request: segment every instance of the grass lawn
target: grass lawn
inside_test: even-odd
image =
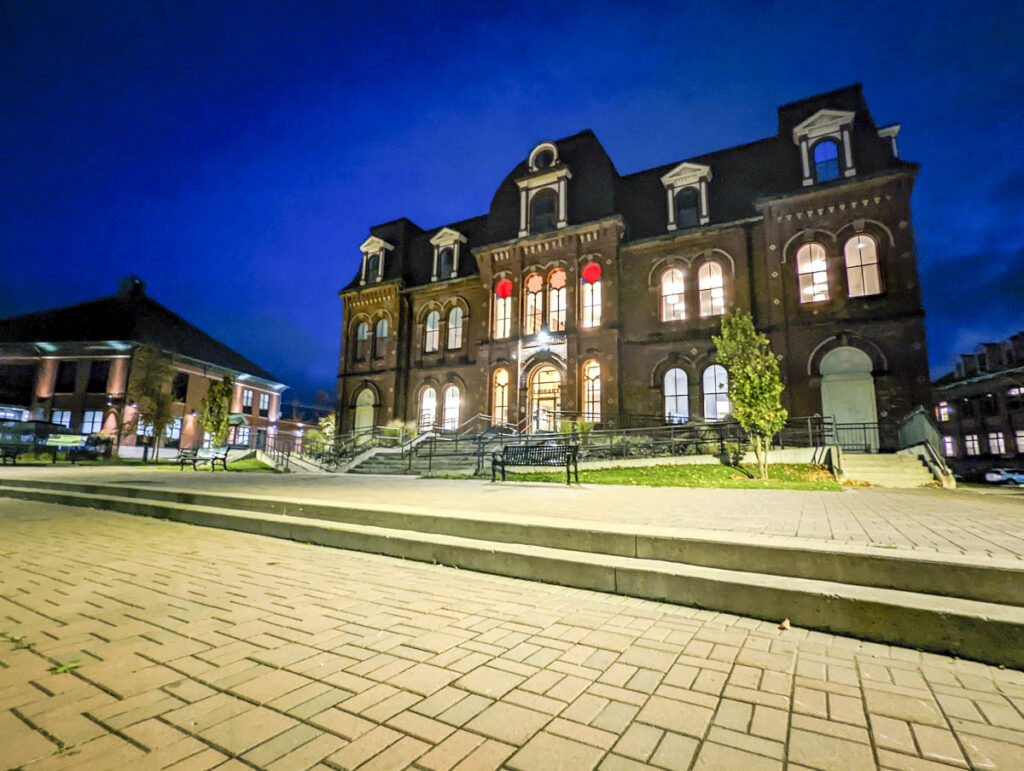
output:
[[[79,460],[74,464],[79,467],[105,467],[109,466],[166,471],[180,471],[179,464],[175,461],[165,460],[151,461],[144,463],[140,460],[112,458],[96,460]],[[228,472],[251,473],[284,473],[252,457],[233,462],[229,461],[227,467]],[[48,467],[54,465],[49,455],[38,456],[30,455],[18,457],[17,466]],[[71,465],[68,461],[59,459],[56,465],[61,466]],[[209,472],[209,465],[201,465],[197,470]],[[222,472],[223,468],[218,468],[216,472]],[[190,466],[187,470],[192,471]]]
[[[838,491],[843,489],[827,468],[808,464],[773,464],[769,466],[769,481],[765,482],[752,477],[757,475],[756,465],[743,466],[751,478],[738,469],[718,464],[681,464],[638,467],[618,467],[598,469],[580,469],[580,483],[705,488],[772,489]],[[508,481],[541,482],[565,482],[564,471],[530,473],[508,473]]]

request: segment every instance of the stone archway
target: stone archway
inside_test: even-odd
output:
[[[374,425],[374,408],[375,396],[373,390],[368,387],[364,387],[358,394],[356,400],[354,423],[354,427],[355,431],[368,431],[372,429]]]
[[[855,347],[843,346],[830,351],[821,359],[820,370],[822,377],[821,385],[822,415],[833,418],[837,428],[837,440],[844,449],[855,450],[878,451],[877,411],[871,358],[865,353]]]
[[[528,413],[530,417],[529,432],[557,431],[559,427],[559,415],[561,411],[563,378],[561,372],[553,364],[542,364],[531,371],[528,383]]]

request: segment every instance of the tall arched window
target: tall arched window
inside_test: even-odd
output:
[[[663,380],[665,421],[669,423],[682,423],[687,421],[689,416],[688,389],[688,379],[685,371],[680,368],[672,368],[667,371]]]
[[[428,353],[437,351],[439,347],[439,333],[440,315],[438,311],[432,311],[427,314],[425,326],[424,351]]]
[[[447,386],[443,392],[443,428],[447,430],[455,430],[459,428],[460,414],[460,392],[459,387],[453,384]]]
[[[685,320],[684,281],[684,272],[678,268],[670,268],[663,273],[660,280],[661,308],[661,322]]]
[[[700,266],[698,273],[698,281],[700,312],[701,317],[724,315],[725,309],[724,280],[722,266],[716,261],[709,261]]]
[[[600,380],[601,368],[597,361],[592,360],[585,363],[583,367],[583,404],[584,408],[583,417],[584,421],[595,423],[601,423],[601,384]]]
[[[530,200],[530,232],[535,234],[554,231],[556,229],[558,198],[557,193],[551,189],[543,189],[535,193]]]
[[[674,197],[675,209],[675,219],[677,228],[682,229],[696,227],[700,220],[700,214],[699,195],[697,189],[690,186],[677,191]]]
[[[505,339],[510,336],[511,322],[511,297],[513,285],[510,279],[501,279],[495,283],[494,292],[494,339]]]
[[[829,290],[825,247],[817,243],[808,243],[803,245],[797,250],[796,259],[800,297],[800,303],[820,302],[829,300]]]
[[[450,350],[458,349],[462,347],[463,318],[463,311],[461,307],[453,307],[448,314],[447,347]]]
[[[380,262],[380,257],[379,253],[374,253],[367,255],[366,260],[365,280],[368,282],[375,282],[379,280]]]
[[[368,343],[370,335],[370,328],[368,323],[364,321],[357,326],[355,337],[355,350],[354,355],[357,360],[364,360],[368,353]]]
[[[816,182],[823,182],[838,179],[840,175],[839,144],[835,141],[828,138],[817,143],[813,149],[814,173]]]
[[[436,421],[437,393],[435,388],[428,386],[421,391],[419,417],[419,425],[421,429],[427,429],[433,426]]]
[[[531,274],[526,279],[524,284],[525,302],[524,317],[523,322],[525,335],[533,335],[540,331],[543,321],[543,278],[538,274]]]
[[[446,247],[439,252],[438,259],[438,276],[439,280],[451,279],[454,268],[454,253],[452,248]]]
[[[503,424],[508,422],[508,411],[509,389],[510,376],[508,370],[502,368],[495,371],[493,379],[493,399],[492,418],[495,425]]]
[[[865,234],[859,234],[846,241],[844,248],[848,293],[849,297],[867,296],[881,293],[881,288],[877,247],[877,243],[872,236]]]
[[[589,328],[600,326],[601,322],[601,278],[602,274],[601,267],[598,263],[589,263],[581,270],[582,288],[582,327]]]
[[[548,327],[551,332],[564,332],[566,320],[566,271],[559,268],[551,272],[548,279]]]
[[[357,431],[366,431],[373,428],[374,423],[375,397],[373,390],[367,387],[360,391],[357,395],[354,418],[354,429]]]
[[[375,358],[382,358],[384,354],[388,330],[388,324],[387,320],[382,318],[376,323],[373,345]]]
[[[728,374],[724,367],[716,364],[710,366],[704,370],[702,384],[703,384],[704,416],[706,421],[717,421],[725,419],[731,413],[731,405],[728,395]]]

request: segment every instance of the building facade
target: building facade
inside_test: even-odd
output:
[[[715,421],[728,416],[728,374],[716,363],[712,335],[719,332],[721,315],[736,307],[748,310],[778,356],[786,387],[784,398],[792,416],[831,415],[840,423],[871,424],[896,419],[929,400],[927,356],[910,202],[917,166],[897,157],[897,126],[876,127],[858,85],[779,107],[776,136],[621,176],[592,131],[535,146],[500,184],[486,214],[426,231],[404,218],[370,228],[357,276],[341,292],[343,319],[338,395],[342,431],[400,420],[457,428],[475,416],[529,430],[549,429],[564,415],[609,427],[664,421]]]
[[[960,355],[954,371],[936,381],[934,414],[942,436],[943,451],[951,468],[962,475],[971,476],[990,468],[1003,466],[1024,467],[1024,331],[1002,342],[981,344],[973,353]]]
[[[0,403],[21,409],[22,417],[59,423],[75,434],[104,434],[117,440],[121,449],[154,444],[152,427],[141,424],[126,396],[136,350],[141,345],[152,345],[171,355],[173,374],[169,387],[174,401],[172,422],[159,445],[172,448],[200,446],[210,441],[198,420],[201,402],[211,383],[230,375],[233,379],[231,444],[263,446],[271,436],[300,440],[304,426],[280,420],[281,394],[287,386],[259,367],[147,296],[141,279],[126,279],[118,294],[88,302],[0,320]]]

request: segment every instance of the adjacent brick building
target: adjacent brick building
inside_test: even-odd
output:
[[[426,231],[404,218],[370,228],[359,272],[340,293],[344,308],[338,394],[341,430],[400,420],[456,427],[481,412],[489,421],[536,429],[552,426],[561,413],[608,427],[654,421],[717,420],[728,414],[727,375],[716,363],[711,336],[719,331],[721,314],[736,306],[748,309],[779,357],[791,416],[830,415],[841,423],[870,425],[895,420],[929,399],[930,386],[910,200],[918,165],[899,159],[895,140],[900,126],[876,127],[858,84],[778,108],[778,134],[751,143],[622,176],[591,130],[535,146],[498,186],[486,214]]]

